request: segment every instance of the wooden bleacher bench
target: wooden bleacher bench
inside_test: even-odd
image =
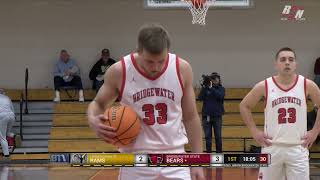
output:
[[[54,97],[54,90],[52,89],[29,89],[28,92],[28,99],[34,101],[51,101]],[[250,90],[250,88],[228,88],[226,89],[225,98],[227,100],[241,100]],[[19,89],[6,89],[7,94],[12,100],[17,101],[20,99],[20,95],[23,90]],[[95,90],[89,89],[85,89],[84,91],[84,95],[86,100],[91,100],[95,97],[96,93]],[[68,97],[67,93],[62,91],[60,97],[61,95],[61,100],[72,100],[72,98]],[[199,93],[199,89],[195,89],[195,93],[197,94]],[[77,96],[74,98],[78,98],[78,94]]]
[[[117,148],[112,145],[108,144],[103,141],[99,139],[83,139],[81,140],[74,141],[66,140],[49,140],[49,144],[48,151],[51,152],[118,152]],[[243,151],[244,149],[244,140],[242,139],[224,139],[223,142],[223,151],[228,152],[236,152]],[[185,147],[187,151],[190,151],[191,149],[189,144],[188,143]],[[215,150],[215,144],[213,139],[213,150]],[[204,140],[202,144],[205,144]]]
[[[117,148],[115,146],[108,144],[103,141],[99,139],[85,139],[83,140],[49,140],[48,151],[52,153],[57,152],[118,152]]]
[[[67,114],[74,113],[78,113],[82,114],[86,112],[87,107],[89,103],[85,102],[85,103],[69,102],[60,102],[62,103],[57,103],[55,106],[54,113],[69,113]],[[224,103],[225,112],[226,114],[231,113],[239,113],[239,106],[240,100],[226,100]],[[263,113],[264,111],[264,103],[260,101],[252,111],[254,113]],[[201,112],[202,106],[202,102],[197,102],[197,109],[200,114]],[[308,105],[308,110],[311,110],[313,107],[313,105],[309,100]]]
[[[94,132],[88,127],[83,126],[85,127],[52,127],[51,130],[50,139],[56,140],[57,139],[61,140],[72,139],[76,139],[74,140],[81,139],[95,139],[97,138]],[[222,129],[222,138],[251,138],[251,134],[246,126],[223,126]],[[258,126],[259,130],[264,128],[262,126]],[[204,138],[204,133],[203,136]]]
[[[73,99],[77,98],[78,100],[78,92],[77,87],[73,86],[63,86],[60,88],[60,92],[62,92],[66,94],[67,94],[68,97],[72,99]]]
[[[62,102],[55,104],[53,118],[53,125],[51,131],[48,149],[49,152],[117,152],[117,148],[104,142],[100,139],[98,139],[88,126],[86,115],[86,110],[89,102],[82,103],[74,102]],[[242,98],[249,92],[250,88],[226,88],[225,107],[226,113],[223,117],[223,126],[222,130],[223,144],[223,152],[241,152],[248,151],[251,145],[258,145],[251,137],[250,133],[244,124],[239,113],[239,104]],[[54,97],[54,91],[51,89],[31,89],[28,93],[28,99],[31,101],[51,101]],[[264,122],[263,112],[264,106],[263,102],[259,102],[255,109],[253,111],[255,123],[262,129]],[[7,94],[13,100],[19,100],[20,96],[21,90],[7,90]],[[311,157],[320,158],[320,145],[315,145],[310,149]],[[95,97],[95,90],[88,89],[90,90],[84,90],[85,100],[91,100]],[[65,92],[61,92],[61,100],[73,100]],[[202,102],[197,102],[197,108],[200,115],[201,115]],[[309,111],[313,106],[309,101],[308,106]],[[215,150],[214,138],[213,137],[212,149]],[[190,151],[190,145],[186,144],[186,150]],[[196,94],[200,91],[195,88]],[[202,143],[205,147],[205,142]]]
[[[87,118],[85,114],[54,114],[53,117],[53,122],[52,126],[55,127],[77,127],[88,126]],[[223,126],[244,126],[244,123],[241,118],[240,114],[225,114],[223,117]],[[263,126],[264,124],[264,115],[260,113],[254,113],[253,116],[256,125]]]

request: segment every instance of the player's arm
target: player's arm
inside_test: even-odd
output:
[[[307,95],[318,108],[316,119],[314,126],[310,131],[308,131],[306,135],[302,138],[304,141],[302,145],[305,147],[311,147],[313,143],[316,139],[320,131],[320,109],[320,91],[317,85],[312,81],[308,79],[306,81],[306,90]]]
[[[192,152],[197,153],[201,153],[203,152],[202,148],[202,144],[201,125],[196,106],[194,90],[192,85],[193,79],[192,70],[190,65],[184,60],[180,60],[180,69],[183,86],[183,95],[181,104],[182,108],[183,118],[183,122],[185,126],[187,133],[188,138],[190,142],[192,150]]]
[[[114,103],[119,94],[120,85],[121,87],[122,67],[121,62],[117,62],[117,63],[111,66],[106,72],[104,76],[104,83],[98,92],[96,96],[93,101],[89,104],[87,112],[89,125],[94,130],[98,137],[102,138],[104,140],[109,143],[113,143],[112,139],[115,135],[115,129],[111,127],[104,124],[103,122],[107,120],[103,115],[104,111]]]
[[[266,136],[263,131],[259,130],[256,126],[252,116],[252,112],[251,111],[262,98],[265,97],[265,82],[261,81],[253,87],[253,88],[244,98],[241,102],[240,105],[240,112],[243,120],[249,129],[253,137],[259,144],[263,146],[267,146],[271,145],[271,142],[266,139],[270,139],[272,138]]]
[[[180,59],[179,62],[179,67],[181,75],[183,86],[183,95],[181,103],[183,116],[183,122],[185,126],[187,134],[188,139],[191,145],[191,149],[193,153],[201,153],[203,152],[202,145],[202,133],[201,125],[196,106],[194,90],[192,85],[193,79],[193,75],[191,66],[184,60]],[[204,176],[203,169],[198,167],[192,167],[191,170],[191,176],[193,180],[205,180]]]

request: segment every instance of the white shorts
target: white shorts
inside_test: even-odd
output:
[[[271,164],[267,167],[261,167],[259,171],[258,180],[309,180],[309,153],[308,149],[303,147],[300,145],[273,145],[268,147],[262,148],[262,153],[266,153],[271,154]]]
[[[120,170],[118,180],[191,180],[190,172],[190,168],[188,167],[121,167]]]

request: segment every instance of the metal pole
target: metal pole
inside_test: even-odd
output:
[[[23,100],[24,102],[23,97],[23,92],[21,92],[20,103],[20,136],[22,141],[23,139],[23,134],[22,130],[23,126],[23,121],[22,123],[23,119],[22,116],[23,118]]]
[[[28,111],[28,78],[29,80],[28,75],[28,68],[26,68],[25,75],[25,114],[26,114],[30,113]]]

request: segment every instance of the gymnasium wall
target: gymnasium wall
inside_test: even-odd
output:
[[[91,85],[88,75],[90,69],[97,59],[102,48],[110,48],[112,57],[117,59],[123,55],[135,50],[137,32],[140,26],[147,22],[161,22],[170,32],[173,43],[171,50],[189,61],[193,68],[195,78],[194,82],[195,86],[203,73],[207,74],[216,71],[222,74],[224,86],[229,87],[251,87],[260,80],[265,78],[274,72],[272,64],[275,52],[283,46],[289,46],[296,50],[299,63],[298,72],[313,79],[313,67],[316,57],[320,56],[320,38],[319,34],[320,24],[320,2],[316,0],[255,0],[253,9],[237,10],[209,10],[207,17],[207,23],[205,27],[191,24],[191,15],[187,9],[156,10],[144,9],[142,0],[27,0],[22,1],[16,0],[0,1],[0,88],[24,88],[24,71],[27,66],[30,71],[29,88],[53,88],[52,69],[61,49],[67,49],[80,66],[84,85],[88,89]],[[299,5],[305,9],[304,16],[306,21],[288,22],[279,20],[284,4]]]

